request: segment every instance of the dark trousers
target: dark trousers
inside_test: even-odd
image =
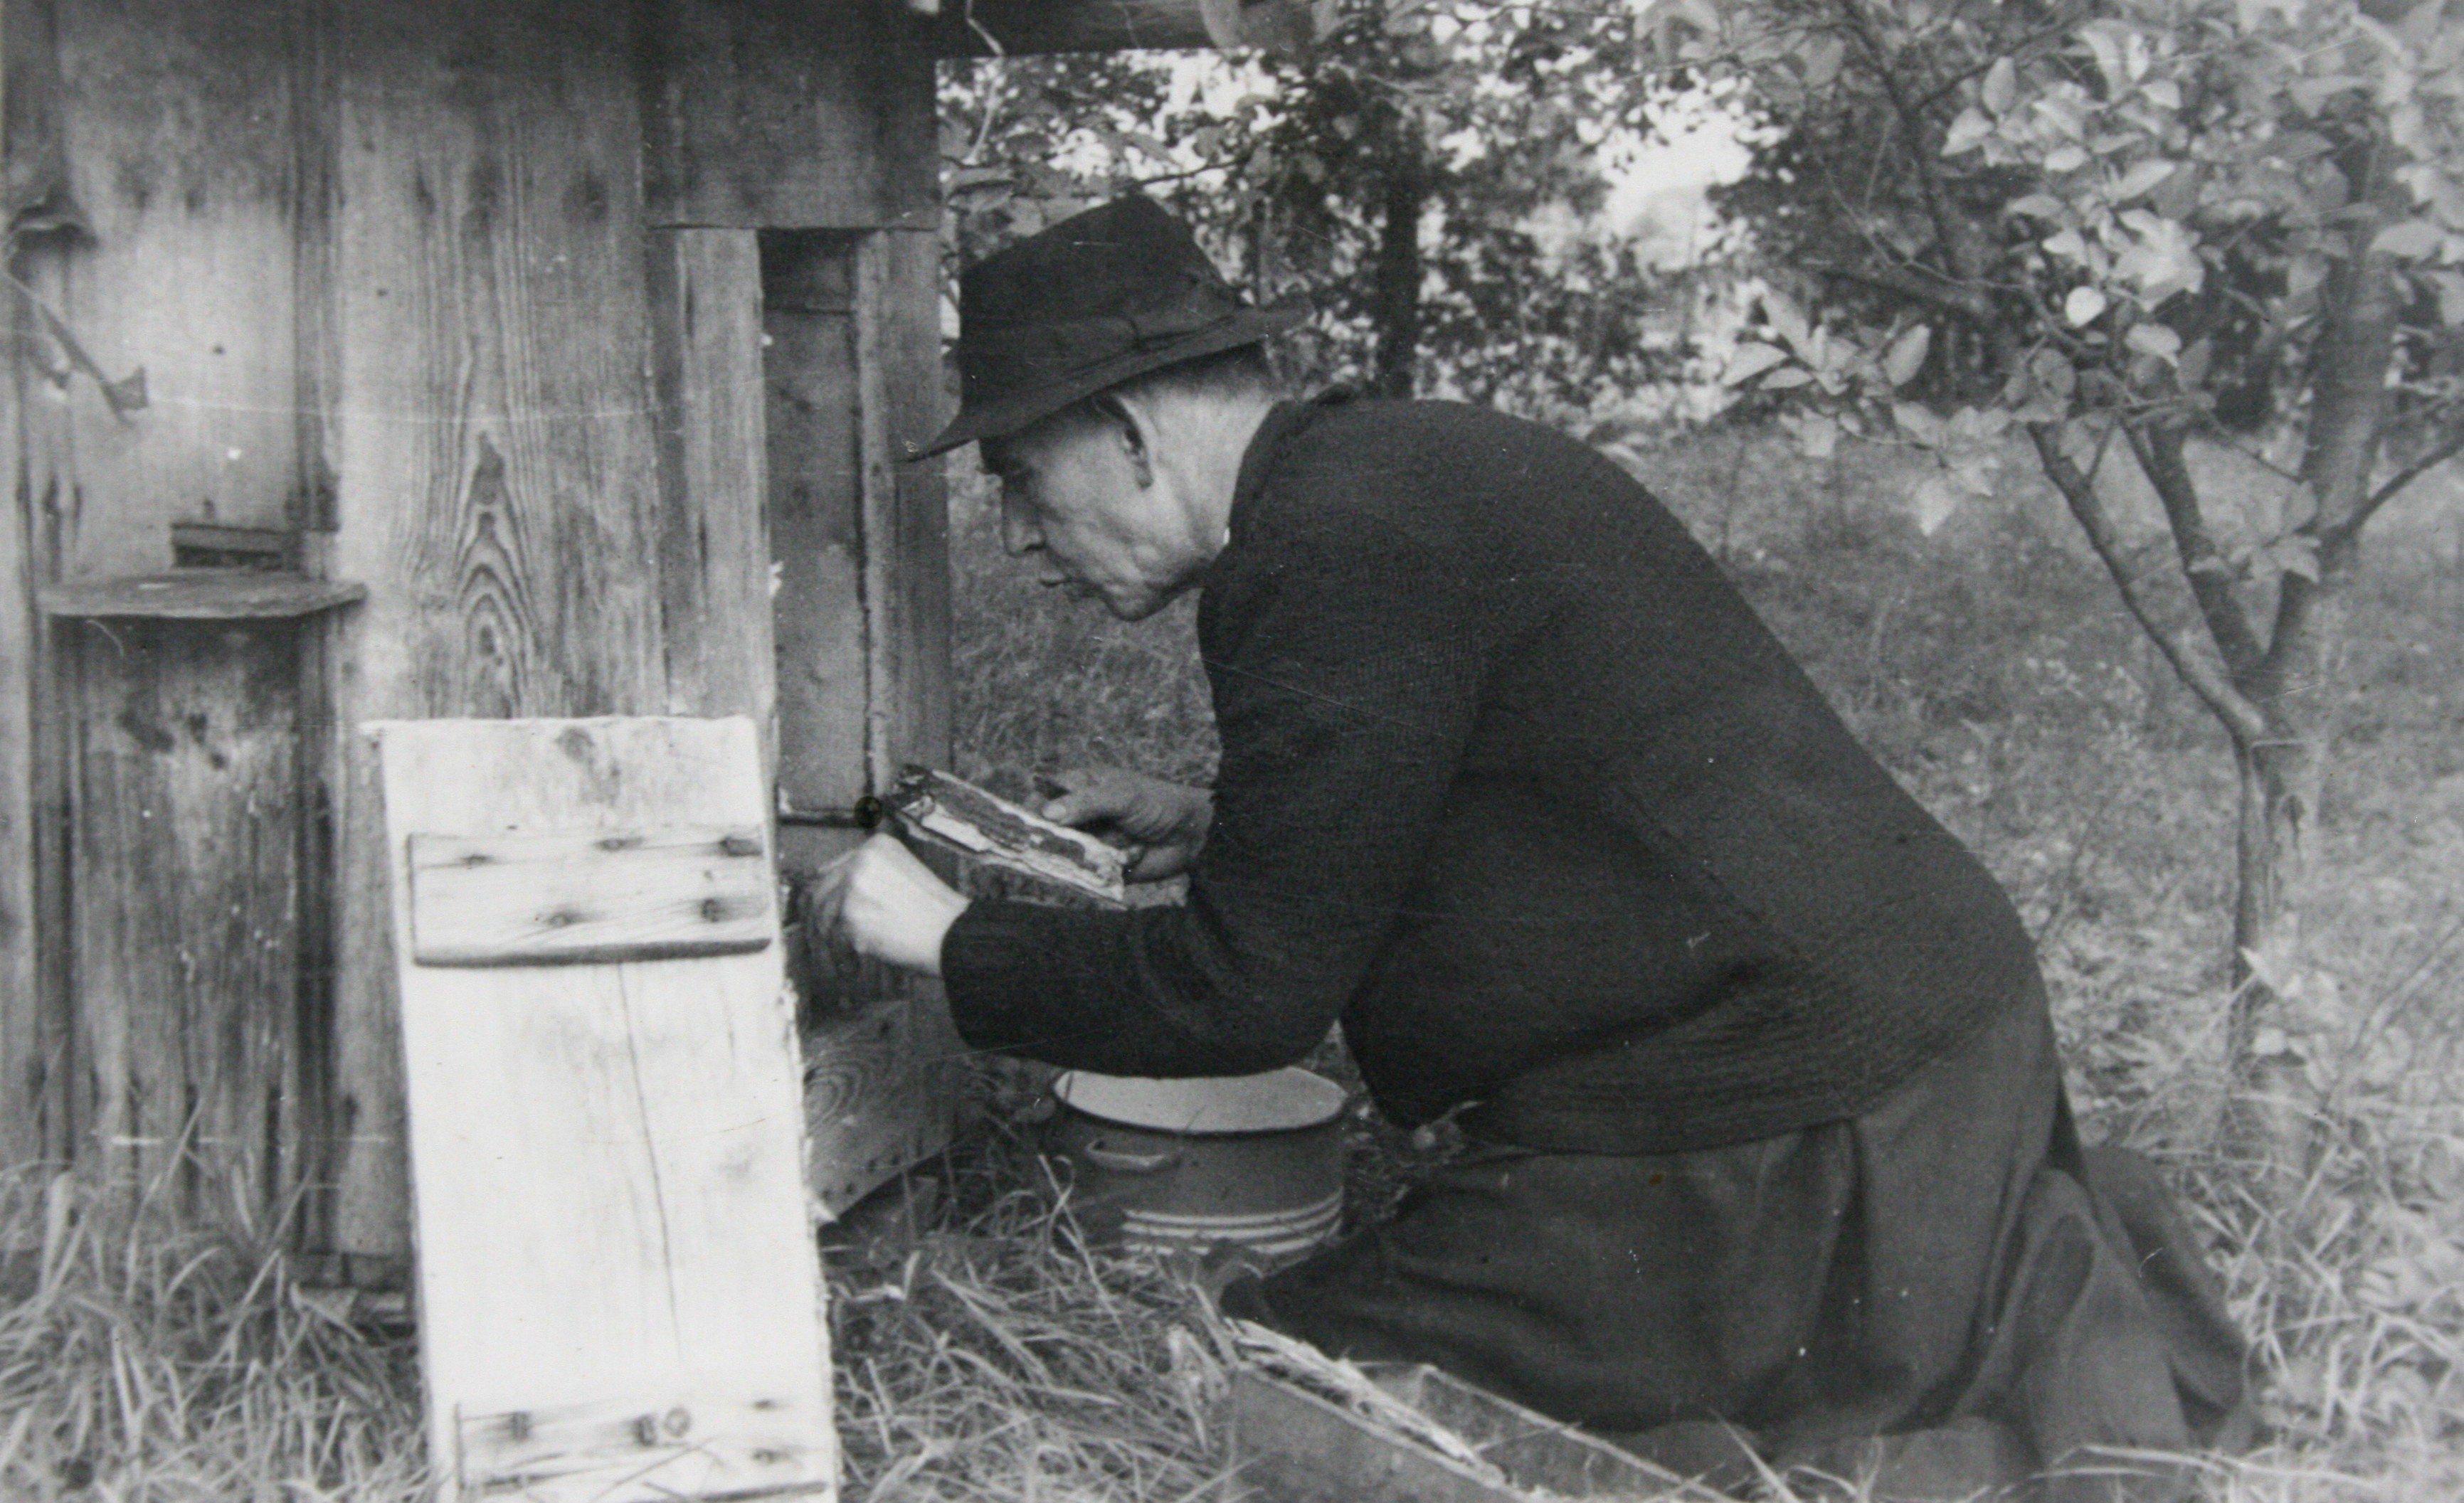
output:
[[[2064,1100],[2049,1019],[2040,1001],[2005,1015],[1859,1118],[1750,1144],[1662,1156],[1566,1155],[1482,1144],[1417,1187],[1396,1216],[1295,1267],[1226,1289],[1224,1308],[1357,1360],[1426,1361],[1524,1404],[1601,1432],[1688,1472],[1732,1472],[1744,1443],[1773,1461],[1876,1478],[1876,1498],[1955,1498],[2019,1482],[2047,1498],[2169,1497],[2181,1490],[2169,1468],[2096,1456],[2097,1449],[2168,1452],[2233,1440],[2245,1427],[2242,1340],[2152,1165],[2122,1150],[2081,1150]]]

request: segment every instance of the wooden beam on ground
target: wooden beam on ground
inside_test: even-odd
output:
[[[774,907],[764,904],[760,949],[703,958],[499,968],[417,964],[411,874],[396,862],[390,888],[417,1199],[422,1358],[431,1449],[452,1497],[521,1496],[568,1503],[828,1492],[837,1470],[822,1280],[803,1178],[800,1075]],[[768,814],[755,727],[741,717],[727,720],[427,721],[377,726],[389,851],[413,851],[425,840],[619,839],[664,826],[759,832]]]

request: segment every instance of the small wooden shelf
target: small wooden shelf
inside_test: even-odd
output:
[[[37,592],[39,606],[47,616],[65,618],[206,621],[282,620],[305,617],[358,602],[367,596],[364,584],[315,578],[297,575],[253,570],[191,569],[158,575],[79,580],[46,587]]]

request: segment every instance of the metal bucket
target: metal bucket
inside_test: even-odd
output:
[[[1070,1072],[1056,1078],[1052,1091],[1064,1109],[1052,1131],[1057,1145],[1074,1163],[1082,1225],[1136,1252],[1198,1251],[1235,1243],[1265,1261],[1298,1257],[1333,1235],[1342,1209],[1341,1087],[1323,1077],[1295,1067],[1252,1076],[1150,1080]]]

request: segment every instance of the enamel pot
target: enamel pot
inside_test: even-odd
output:
[[[1332,1236],[1342,1207],[1341,1088],[1322,1076],[1295,1067],[1244,1077],[1151,1079],[1066,1072],[1052,1085],[1062,1110],[1052,1129],[1057,1147],[1074,1164],[1079,1215],[1089,1230],[1136,1251],[1166,1252],[1238,1244],[1264,1260],[1278,1261],[1300,1255]]]

